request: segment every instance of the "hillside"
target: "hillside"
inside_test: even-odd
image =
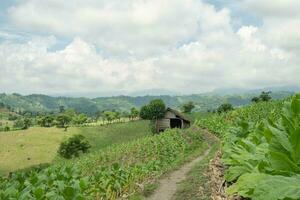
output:
[[[221,104],[225,102],[229,102],[235,106],[241,106],[250,103],[252,97],[259,94],[257,93],[249,93],[229,95],[221,95],[213,93],[176,96],[165,95],[157,96],[137,96],[139,97],[121,96],[107,97],[89,98],[53,97],[45,95],[35,94],[25,96],[18,94],[0,94],[0,102],[12,108],[16,111],[46,112],[57,112],[60,106],[64,106],[66,108],[73,108],[77,111],[91,115],[95,114],[98,110],[114,110],[127,111],[134,106],[138,108],[154,99],[161,98],[169,107],[179,108],[182,103],[189,101],[195,102],[196,106],[196,111],[205,111],[209,109],[214,109]],[[276,92],[272,93],[272,99],[281,99],[291,95],[293,92],[286,92]]]
[[[300,134],[299,124],[300,114],[300,95],[298,94],[283,101],[262,102],[243,107],[227,113],[215,114],[208,115],[204,117],[200,117],[196,120],[196,124],[204,128],[209,130],[222,138],[222,143],[221,150],[212,163],[211,168],[214,172],[211,176],[212,183],[213,199],[224,199],[220,196],[230,199],[239,195],[242,199],[263,200],[292,199],[296,200],[300,199],[300,178],[299,174],[300,170],[299,153],[300,142],[299,138]]]

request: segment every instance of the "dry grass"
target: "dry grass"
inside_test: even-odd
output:
[[[52,161],[56,155],[57,150],[61,141],[70,136],[74,134],[78,133],[78,128],[71,128],[66,132],[62,129],[54,128],[50,128],[32,127],[31,129],[25,130],[6,132],[0,133],[0,174],[7,174],[8,172],[38,164],[43,163],[47,163]]]
[[[90,127],[70,127],[66,133],[63,129],[59,129],[54,127],[48,128],[36,127],[32,127],[27,130],[12,131],[6,132],[0,132],[0,176],[16,170],[26,168],[38,164],[55,162],[61,160],[57,155],[57,150],[62,141],[75,134],[81,134],[85,136],[92,146],[91,151],[94,151],[105,148],[113,144],[123,143],[143,137],[147,135],[151,135],[150,129],[148,121],[135,121],[133,122]]]

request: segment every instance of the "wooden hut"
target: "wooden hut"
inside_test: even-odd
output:
[[[165,113],[164,118],[156,120],[156,131],[159,132],[163,131],[168,128],[186,128],[190,126],[190,120],[183,115],[183,114],[176,110],[169,108],[167,108]]]

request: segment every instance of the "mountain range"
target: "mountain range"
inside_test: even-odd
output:
[[[15,93],[9,94],[4,93],[0,94],[0,102],[10,107],[15,111],[28,111],[36,113],[39,112],[58,112],[60,106],[64,106],[66,108],[73,108],[78,112],[85,113],[89,115],[93,115],[98,111],[111,110],[128,111],[133,107],[139,108],[154,99],[161,99],[165,102],[167,106],[179,109],[182,104],[189,101],[193,101],[196,104],[195,111],[205,111],[217,108],[217,107],[223,103],[230,103],[235,106],[241,106],[250,103],[253,97],[259,95],[259,91],[240,93],[242,94],[228,94],[219,92],[215,92],[202,94],[180,95],[157,95],[135,96],[123,96],[101,97],[96,98],[74,97],[57,97],[39,94],[23,95]],[[285,98],[295,93],[291,91],[276,91],[271,93],[272,99],[280,99]]]

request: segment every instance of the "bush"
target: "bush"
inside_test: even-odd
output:
[[[10,127],[9,126],[5,126],[4,129],[4,131],[10,131]]]
[[[220,105],[217,110],[218,113],[227,112],[233,110],[233,106],[231,104],[227,103]]]
[[[60,146],[58,151],[59,155],[65,158],[69,159],[73,157],[77,157],[81,154],[79,153],[87,153],[89,149],[91,146],[84,136],[80,135],[73,135],[75,136],[71,137],[66,141],[62,142]]]

